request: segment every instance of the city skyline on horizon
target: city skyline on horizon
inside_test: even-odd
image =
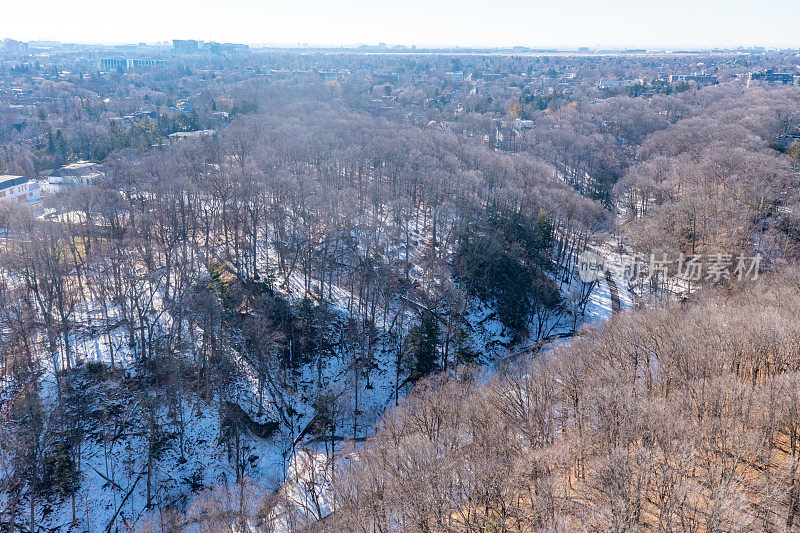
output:
[[[244,45],[257,50],[332,50],[355,51],[363,48],[369,52],[408,53],[432,51],[452,52],[462,50],[466,53],[474,52],[505,52],[518,50],[522,53],[551,53],[628,54],[645,53],[649,54],[718,51],[730,52],[759,50],[764,51],[800,51],[800,46],[766,46],[761,44],[721,46],[699,45],[673,46],[640,46],[633,44],[623,44],[603,46],[580,45],[548,46],[524,45],[477,45],[473,46],[456,44],[424,45],[397,43],[364,43],[360,42],[336,44],[314,43],[272,43],[206,40],[190,38],[148,41],[88,42],[42,38],[25,40],[8,36],[0,35],[0,42],[7,40],[43,46],[51,44],[96,47],[145,47],[174,49],[174,41],[196,41],[201,52],[202,47],[209,44]]]
[[[560,5],[513,0],[498,8],[473,0],[426,3],[421,0],[409,0],[402,5],[356,0],[336,6],[317,0],[289,5],[273,1],[233,0],[222,7],[212,0],[181,0],[164,5],[153,0],[141,0],[134,11],[124,5],[109,6],[100,0],[75,0],[68,2],[44,0],[29,4],[16,3],[5,8],[7,15],[0,22],[0,35],[23,41],[37,40],[106,45],[164,42],[177,38],[281,47],[343,47],[387,45],[426,48],[504,48],[515,47],[568,49],[572,48],[611,49],[637,48],[652,49],[765,47],[783,49],[800,48],[800,37],[796,31],[800,21],[795,5],[787,0],[768,0],[757,5],[743,0],[713,0],[640,3],[632,0],[616,0],[602,4],[588,0],[577,0]],[[49,13],[45,20],[38,16],[42,11]]]

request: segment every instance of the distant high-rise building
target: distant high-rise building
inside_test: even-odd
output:
[[[126,59],[122,58],[101,58],[100,61],[100,70],[104,71],[119,70],[127,70],[127,63]]]
[[[772,69],[767,70],[762,72],[754,72],[750,73],[748,83],[752,81],[763,81],[768,83],[790,85],[794,84],[795,78],[794,72],[776,72]]]
[[[29,47],[28,43],[27,43],[7,38],[3,40],[3,45],[0,49],[5,55],[12,56],[26,55],[29,51]]]
[[[245,54],[249,52],[249,46],[244,44],[210,42],[204,45],[204,50],[209,50],[212,54],[226,56]]]
[[[175,39],[177,40],[173,40],[173,47],[175,51],[182,53],[196,53],[199,49],[199,44],[197,40],[179,40]]]
[[[124,70],[129,70],[137,68],[154,67],[163,67],[166,63],[164,60],[158,59],[124,58],[101,58],[99,64],[101,71]]]

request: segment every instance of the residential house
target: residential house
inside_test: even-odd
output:
[[[100,164],[86,161],[80,161],[62,167],[54,171],[48,178],[48,184],[60,187],[80,185],[90,185],[100,178],[104,176],[101,165]]]
[[[217,132],[212,129],[205,129],[207,130],[202,130],[187,132],[176,132],[169,135],[168,136],[170,143],[181,141],[187,139],[197,139],[213,135]]]
[[[41,199],[41,192],[38,183],[22,176],[0,175],[0,204],[8,205],[10,203],[32,207],[38,207]]]

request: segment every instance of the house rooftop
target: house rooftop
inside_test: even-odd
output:
[[[14,186],[20,185],[30,181],[29,179],[21,176],[9,175],[0,175],[0,189],[5,189]]]
[[[99,164],[87,161],[79,161],[77,162],[62,166],[62,168],[68,170],[76,170],[93,167]]]

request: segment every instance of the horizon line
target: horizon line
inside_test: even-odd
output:
[[[596,53],[600,51],[642,53],[689,51],[696,52],[711,51],[783,51],[787,52],[800,51],[800,44],[793,46],[781,46],[752,43],[746,44],[713,45],[703,44],[690,45],[630,44],[617,44],[611,45],[589,44],[539,45],[509,44],[485,45],[453,44],[441,44],[367,43],[277,43],[246,41],[223,41],[194,38],[168,39],[157,41],[80,41],[40,38],[26,40],[13,37],[3,37],[3,40],[12,40],[24,43],[44,44],[49,43],[65,45],[78,45],[98,47],[142,46],[155,47],[173,47],[173,41],[180,40],[196,41],[200,43],[239,44],[259,49],[294,50],[323,50],[338,49],[343,50],[372,49],[388,51],[455,50],[503,51],[565,52]]]

